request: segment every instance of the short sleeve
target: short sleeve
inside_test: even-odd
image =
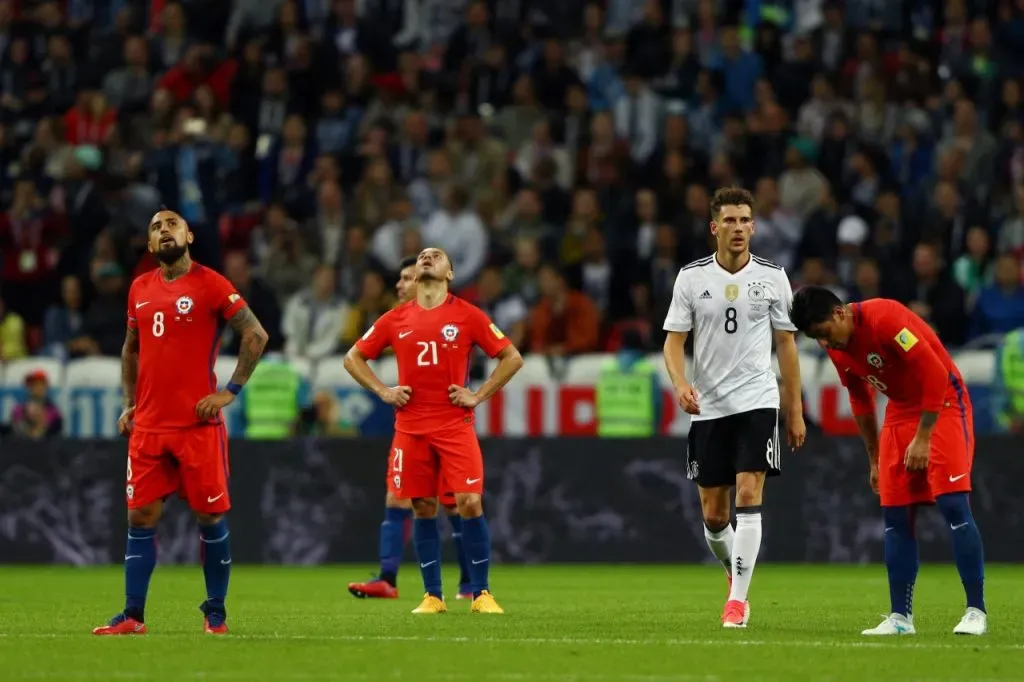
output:
[[[690,332],[693,327],[693,306],[689,288],[689,277],[685,268],[678,273],[673,289],[672,299],[663,327],[664,331],[675,332]]]
[[[494,358],[503,350],[512,343],[496,325],[487,316],[484,312],[473,306],[471,315],[474,341],[489,357]]]
[[[127,325],[128,329],[137,331],[138,327],[138,323],[136,313],[135,303],[137,299],[136,291],[138,284],[138,279],[132,283],[132,284],[129,290],[127,305]]]
[[[212,306],[222,319],[229,319],[246,306],[246,302],[229,280],[215,272],[209,270],[207,279],[208,293]]]
[[[771,303],[770,316],[773,329],[777,330],[795,332],[796,328],[791,321],[790,315],[793,299],[793,292],[787,275],[784,269],[780,269],[777,279],[776,286],[777,295]]]
[[[362,336],[355,344],[359,351],[368,359],[377,359],[381,354],[391,343],[391,330],[395,312],[389,311],[379,318]]]

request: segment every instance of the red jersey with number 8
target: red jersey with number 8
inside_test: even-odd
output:
[[[463,386],[467,384],[471,354],[474,346],[480,346],[489,357],[496,357],[510,342],[482,310],[450,293],[443,303],[429,310],[423,308],[415,301],[408,302],[388,312],[376,321],[357,343],[358,348],[368,359],[377,359],[387,346],[393,347],[398,365],[398,383],[412,388],[410,399],[405,407],[396,409],[395,431],[412,434],[425,434],[458,424],[473,422],[473,411],[453,405],[449,397],[449,385]]]
[[[217,384],[214,367],[225,322],[245,306],[245,302],[230,282],[215,271],[194,263],[189,272],[172,281],[166,281],[158,268],[134,279],[128,298],[127,325],[137,332],[139,341],[139,365],[133,430],[141,432],[170,432],[204,424],[219,424],[221,418],[201,422],[195,413],[196,402],[215,391]]]

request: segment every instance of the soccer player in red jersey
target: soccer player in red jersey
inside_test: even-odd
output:
[[[439,528],[436,519],[439,493],[453,491],[463,524],[463,541],[469,565],[473,596],[472,613],[504,613],[489,591],[490,536],[482,506],[484,472],[482,454],[474,428],[473,409],[499,391],[523,365],[519,352],[481,310],[449,293],[448,286],[454,275],[446,252],[436,248],[426,248],[417,256],[417,298],[390,311],[377,320],[345,357],[345,367],[357,381],[396,409],[395,433],[389,460],[388,489],[401,499],[412,499],[414,514],[414,542],[425,588],[424,600],[412,613],[443,613],[447,610],[442,593]],[[475,344],[500,361],[491,375],[475,393],[466,387],[471,352]],[[389,346],[394,349],[398,363],[399,385],[390,388],[382,383],[367,363]]]
[[[165,499],[175,492],[189,504],[199,524],[207,598],[200,607],[207,634],[227,633],[225,604],[231,565],[228,528],[224,515],[229,509],[227,442],[221,409],[230,404],[251,375],[267,343],[268,335],[233,286],[221,275],[191,260],[188,247],[195,239],[185,220],[173,211],[161,210],[150,220],[148,249],[160,263],[160,267],[135,279],[129,292],[127,333],[122,352],[123,411],[117,423],[121,434],[129,437],[126,489],[129,528],[125,558],[126,607],[106,625],[92,631],[99,635],[145,634],[144,608],[149,585],[156,563],[155,530]],[[238,363],[226,389],[218,391],[213,370],[225,321],[230,324],[241,339]]]
[[[389,490],[386,495],[384,520],[381,524],[379,549],[380,567],[378,575],[369,581],[349,583],[348,590],[354,596],[358,598],[398,599],[397,576],[408,538],[408,529],[412,516],[412,504],[410,499],[402,499]],[[452,528],[452,536],[460,567],[460,578],[457,599],[473,599],[467,559],[462,541],[462,520],[458,513],[454,495],[441,485],[440,503],[447,515]],[[408,257],[401,262],[399,276],[396,288],[400,305],[415,299],[417,290],[416,273],[417,257]]]
[[[890,586],[891,612],[879,626],[862,632],[866,635],[913,634],[912,599],[918,568],[918,550],[914,532],[915,508],[923,504],[936,504],[949,527],[957,567],[966,593],[967,610],[954,629],[954,634],[981,635],[988,629],[984,593],[984,561],[982,541],[969,504],[974,447],[972,407],[962,376],[933,330],[919,317],[897,301],[878,299],[844,305],[830,290],[819,287],[806,287],[795,294],[791,314],[793,324],[826,349],[849,393],[855,419],[869,455],[871,488],[880,496],[885,528],[885,556]],[[887,396],[889,402],[880,432],[876,421],[874,394],[876,390]]]

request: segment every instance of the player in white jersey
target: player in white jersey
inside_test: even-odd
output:
[[[721,619],[725,628],[745,627],[749,619],[748,592],[761,541],[761,507],[765,477],[781,473],[781,452],[778,434],[779,390],[771,362],[773,335],[783,382],[783,404],[790,447],[801,447],[805,437],[795,328],[788,317],[793,294],[783,267],[750,254],[749,243],[755,227],[752,215],[753,196],[741,188],[717,189],[712,200],[710,229],[717,242],[717,253],[682,267],[674,286],[673,299],[663,327],[668,333],[663,353],[679,404],[691,417],[687,454],[687,475],[698,485],[708,547],[725,568],[731,590]],[[686,377],[684,345],[690,333],[694,336],[693,377]],[[736,527],[732,529],[730,490],[735,485]]]

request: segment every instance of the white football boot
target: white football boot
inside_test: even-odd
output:
[[[912,616],[908,617],[897,613],[893,613],[887,616],[884,616],[884,620],[877,626],[863,631],[861,635],[870,636],[909,635],[917,634],[912,621]]]
[[[987,614],[979,609],[970,607],[952,632],[958,635],[973,635],[977,636],[984,635],[987,631]]]

